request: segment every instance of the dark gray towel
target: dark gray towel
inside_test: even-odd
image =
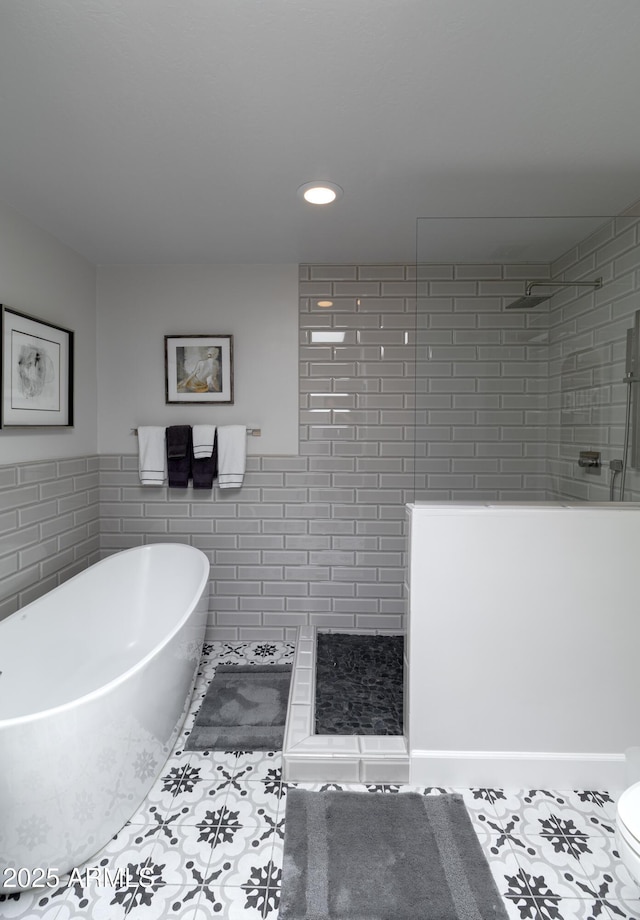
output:
[[[167,460],[168,470],[168,486],[176,488],[187,488],[191,474],[192,452],[192,431],[191,426],[171,426],[166,429]]]
[[[213,485],[213,480],[218,476],[217,461],[217,431],[214,437],[213,451],[211,457],[207,458],[192,458],[193,489],[212,489]]]

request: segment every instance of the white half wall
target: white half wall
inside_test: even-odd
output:
[[[245,424],[261,428],[262,436],[246,440],[249,454],[298,454],[298,343],[297,339],[298,265],[146,265],[99,267],[98,272],[98,371],[99,453],[136,453],[138,444],[130,429],[142,425],[208,424]],[[231,334],[234,338],[234,405],[165,405],[164,336],[182,334]]]
[[[640,670],[637,663],[640,634],[636,564],[640,556],[640,505],[580,504],[497,505],[424,503],[410,507],[410,605],[408,631],[409,691],[408,730],[413,782],[440,785],[550,785],[577,788],[589,780],[601,789],[624,784],[624,750],[639,744]]]
[[[34,317],[75,331],[75,399],[74,426],[70,428],[51,428],[1,429],[0,434],[0,465],[45,459],[66,458],[97,453],[96,317],[95,304],[96,269],[88,261],[5,205],[0,204],[0,303]]]

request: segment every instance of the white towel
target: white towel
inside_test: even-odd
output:
[[[242,486],[246,462],[246,426],[236,425],[218,427],[218,484],[220,489],[238,488]]]
[[[167,481],[167,464],[165,442],[165,428],[157,426],[138,427],[139,465],[139,472],[141,484],[162,486]]]
[[[206,459],[211,458],[213,451],[216,426],[210,425],[194,425],[192,429],[193,443],[193,455],[195,459]]]

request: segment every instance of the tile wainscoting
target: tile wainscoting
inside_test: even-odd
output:
[[[56,587],[73,575],[99,559],[99,460],[95,455],[74,458],[8,465],[0,468],[0,620]]]
[[[401,630],[404,616],[405,517],[404,494],[390,496],[384,488],[359,487],[356,473],[351,489],[336,484],[332,473],[319,471],[310,457],[249,457],[243,488],[234,492],[182,490],[140,486],[135,455],[110,455],[100,457],[101,506],[100,545],[103,555],[143,543],[165,541],[187,542],[206,552],[211,563],[209,639],[296,639],[297,627],[307,625],[328,628]]]

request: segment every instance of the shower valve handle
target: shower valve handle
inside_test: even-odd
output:
[[[601,465],[601,455],[599,451],[580,451],[578,462],[578,466],[585,468],[599,468]]]

